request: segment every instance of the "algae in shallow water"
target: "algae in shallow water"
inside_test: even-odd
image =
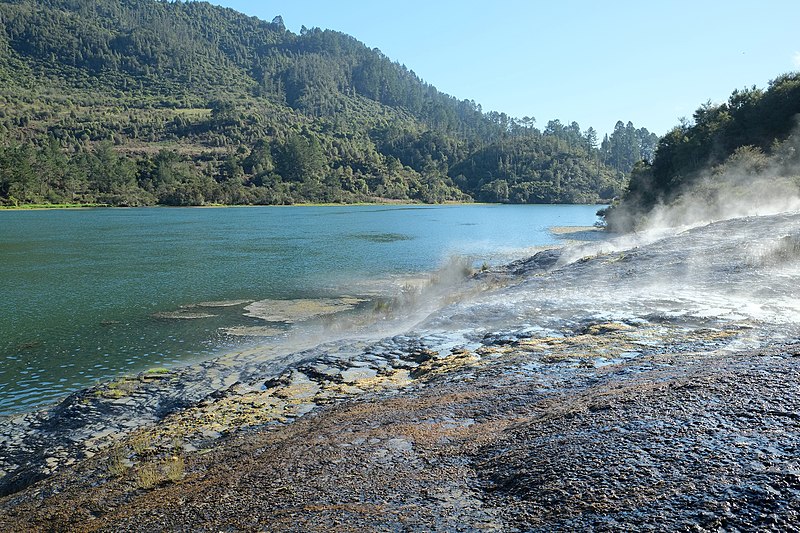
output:
[[[353,309],[358,304],[366,300],[354,298],[331,298],[325,299],[263,300],[255,302],[245,308],[246,316],[257,318],[270,322],[281,322],[290,323],[306,321],[312,318],[333,314]]]

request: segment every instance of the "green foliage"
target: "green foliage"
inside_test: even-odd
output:
[[[630,121],[626,124],[618,120],[611,135],[605,137],[601,145],[601,156],[604,162],[613,169],[619,172],[627,173],[640,161],[652,162],[659,137],[644,128],[636,129]]]
[[[540,138],[528,137],[511,137],[494,143],[478,151],[454,167],[453,171],[460,177],[455,180],[468,190],[477,191],[477,198],[482,201],[491,202],[536,203],[579,203],[595,201],[599,198],[610,199],[622,191],[624,174],[610,169],[601,163],[596,150],[588,153],[583,142],[571,144],[554,135],[545,135]]]
[[[648,158],[647,130],[632,130],[631,123],[611,136],[607,149],[597,147],[597,132],[551,121],[544,133],[535,128],[533,117],[517,120],[496,112],[485,113],[474,101],[460,101],[421,81],[413,72],[345,34],[314,28],[297,35],[287,31],[279,16],[269,23],[203,2],[96,0],[0,0],[0,205],[51,203],[124,205],[281,204],[300,202],[352,202],[391,199],[426,202],[482,200],[508,202],[589,202],[614,196],[622,188],[625,174],[638,158]]]
[[[796,126],[796,118],[800,110],[800,73],[781,75],[771,82],[765,91],[755,88],[734,91],[726,103],[714,105],[709,102],[700,106],[693,115],[694,123],[684,121],[660,139],[652,165],[638,169],[632,174],[624,202],[632,209],[643,211],[661,201],[668,201],[694,184],[713,168],[716,175],[722,174],[723,164],[729,169],[734,166],[753,176],[764,169],[768,156],[774,156],[789,168],[793,166],[794,146],[781,142],[787,139]]]
[[[319,141],[313,136],[307,137],[297,134],[293,134],[276,149],[275,159],[277,172],[285,181],[313,183],[320,181],[325,170],[325,161]]]

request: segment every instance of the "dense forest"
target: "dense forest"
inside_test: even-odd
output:
[[[149,0],[0,0],[0,204],[73,203],[119,205],[284,204],[302,202],[404,201],[591,202],[613,198],[623,190],[629,171],[639,160],[651,161],[658,138],[647,130],[622,121],[600,142],[596,130],[552,120],[541,130],[531,116],[518,119],[496,112],[485,112],[475,101],[454,99],[419,79],[414,72],[341,32],[303,27],[299,35],[288,31],[279,15],[270,23],[203,2],[172,2]]]
[[[693,114],[693,120],[684,120],[658,141],[654,159],[635,163],[629,183],[620,203],[607,213],[607,222],[616,229],[629,229],[656,205],[673,203],[690,195],[709,204],[717,201],[722,188],[754,206],[767,195],[791,193],[797,196],[800,177],[800,73],[783,74],[772,81],[766,89],[754,87],[733,91],[727,102],[716,105],[708,102],[700,106]]]

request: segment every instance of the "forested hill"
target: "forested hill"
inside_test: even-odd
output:
[[[786,202],[788,196],[800,198],[800,73],[790,73],[776,77],[765,90],[754,87],[733,91],[727,102],[719,104],[705,103],[695,111],[691,120],[685,120],[659,140],[655,156],[651,163],[638,163],[632,172],[628,189],[623,196],[622,201],[607,217],[608,222],[619,229],[628,229],[646,218],[648,211],[659,204],[687,206],[690,197],[695,204],[702,203],[705,210],[721,212],[735,204],[740,213],[749,205],[754,213],[767,203]],[[686,212],[674,221],[679,223],[690,213]]]
[[[420,80],[413,71],[346,35],[334,31],[303,28],[299,35],[287,31],[279,15],[269,23],[203,2],[172,2],[149,0],[0,0],[0,204],[13,205],[29,203],[103,203],[113,205],[175,205],[374,201],[388,199],[422,201],[591,202],[611,198],[623,190],[627,174],[637,160],[651,158],[657,138],[645,129],[618,122],[612,134],[600,142],[594,129],[552,120],[541,130],[529,116],[519,120],[497,112],[485,113],[475,101],[454,99]]]

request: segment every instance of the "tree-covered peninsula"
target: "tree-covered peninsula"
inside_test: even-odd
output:
[[[800,204],[800,138],[798,130],[800,113],[800,73],[789,73],[776,77],[765,90],[755,86],[733,91],[728,100],[720,104],[704,103],[695,111],[691,120],[686,119],[660,139],[653,160],[637,162],[631,173],[630,181],[619,205],[612,208],[606,217],[611,228],[625,230],[642,225],[654,208],[661,205],[672,212],[671,221],[677,223],[692,222],[692,218],[720,219],[730,215],[761,214],[770,210],[783,210]],[[663,218],[663,208],[659,214]]]
[[[651,159],[657,136],[622,120],[601,142],[595,129],[553,120],[540,129],[532,117],[517,119],[441,93],[410,70],[347,35],[335,31],[303,28],[299,35],[288,31],[279,16],[269,23],[203,2],[170,2],[151,0],[4,0],[0,4],[0,205],[91,204],[120,205],[286,204],[301,202],[417,201],[421,202],[478,201],[523,203],[588,202],[610,199],[622,191],[634,162]]]

